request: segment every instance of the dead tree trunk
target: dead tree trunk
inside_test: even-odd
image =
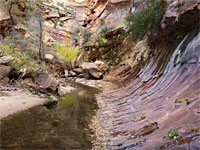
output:
[[[39,28],[40,28],[39,35],[39,57],[42,62],[43,58],[43,54],[44,56],[43,51],[42,49],[44,48],[42,48],[43,42],[42,40],[43,36],[43,27],[41,18],[38,18]]]
[[[13,39],[14,29],[14,23],[15,25],[14,19],[12,14],[13,0],[11,0],[9,1],[9,5],[8,12],[11,20],[12,30],[12,34],[11,35]]]

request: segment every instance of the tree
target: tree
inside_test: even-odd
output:
[[[43,41],[44,24],[44,19],[43,17],[44,15],[42,10],[43,2],[46,2],[46,0],[34,0],[36,1],[28,0],[24,0],[26,7],[26,17],[29,23],[28,24],[30,30],[32,30],[32,34],[36,42],[36,46],[38,43],[39,55],[39,59],[42,60],[43,60],[44,56]],[[33,24],[32,21],[35,22],[35,21],[38,23]],[[29,24],[30,23],[32,24]]]
[[[153,1],[155,0],[148,0],[147,3],[147,8],[129,15],[126,19],[126,22],[129,28],[129,30],[132,34],[135,39],[142,39],[146,33],[150,32],[153,28],[159,25],[164,13],[165,13],[166,7],[166,2],[163,0]]]
[[[37,46],[37,48],[39,51],[39,59],[42,60],[44,56],[43,41],[44,23],[44,14],[42,10],[43,8],[43,3],[48,1],[50,0],[7,0],[8,2],[8,12],[11,22],[12,29],[11,34],[11,38],[12,42],[15,46],[14,47],[18,44],[19,47],[19,44],[19,43],[23,41],[23,39],[19,39],[18,37],[19,36],[15,34],[15,26],[16,24],[12,9],[15,4],[19,6],[19,5],[23,5],[25,16],[25,21],[27,26],[31,32],[32,33],[30,33],[34,41],[33,46]],[[26,40],[24,44],[26,45]],[[21,44],[20,44],[21,47],[23,45]]]
[[[12,13],[12,8],[14,3],[13,0],[9,0],[9,4],[8,11],[11,21],[12,25],[12,31],[14,27],[15,22],[14,24],[14,19]]]
[[[16,44],[14,42],[15,30],[14,26],[15,24],[14,15],[13,17],[12,10],[13,6],[16,2],[16,0],[9,0],[8,5],[8,12],[11,22],[11,39],[14,44]]]

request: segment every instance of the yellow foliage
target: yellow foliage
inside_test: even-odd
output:
[[[79,49],[73,48],[69,48],[65,46],[62,46],[57,44],[54,48],[56,51],[58,53],[64,57],[66,61],[72,61],[77,58],[77,54],[81,51]]]
[[[17,70],[19,70],[21,66],[26,65],[34,68],[36,65],[33,59],[27,55],[25,51],[22,51],[22,50],[15,47],[14,46],[13,42],[9,39],[9,37],[6,38],[7,43],[6,44],[4,43],[5,44],[0,44],[0,50],[2,50],[2,52],[0,52],[0,56],[11,56],[15,58],[14,61],[10,62],[10,65],[16,69]]]
[[[147,117],[146,116],[143,112],[140,116],[140,119],[143,120]]]
[[[72,45],[72,38],[70,34],[70,32],[67,28],[65,31],[65,35],[66,39],[65,41],[65,45],[69,47],[70,46]]]
[[[166,28],[166,24],[164,23],[162,23],[161,26],[162,29],[165,29]]]
[[[198,10],[200,10],[200,4],[197,6]]]

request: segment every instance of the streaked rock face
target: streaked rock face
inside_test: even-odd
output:
[[[177,21],[178,19],[180,18],[178,18],[181,13],[187,9],[189,9],[197,3],[198,3],[198,0],[180,0],[176,1],[172,0],[167,0],[168,5],[166,13],[164,17],[164,18],[169,17],[175,17]]]
[[[194,137],[199,135],[199,125],[200,127],[199,117],[200,97],[199,93],[200,75],[200,63],[199,59],[200,53],[200,34],[198,28],[198,5],[197,5],[189,7],[182,12],[177,21],[175,17],[169,17],[166,21],[166,28],[159,30],[155,30],[155,34],[157,31],[155,46],[152,50],[155,50],[152,56],[147,56],[151,61],[144,63],[140,61],[133,68],[129,73],[125,72],[120,79],[118,79],[119,84],[127,83],[126,85],[122,85],[121,88],[102,94],[98,97],[99,111],[97,112],[97,116],[94,120],[94,126],[97,137],[97,141],[102,147],[106,147],[108,149],[157,149],[186,149],[191,146],[194,150],[199,148],[199,138]],[[178,131],[180,135],[178,140],[178,144],[171,139],[163,139],[163,136],[168,132],[170,128]],[[134,49],[135,53],[144,51],[144,44],[139,42],[134,46],[129,46]],[[176,104],[176,100],[185,99],[182,103]],[[120,47],[123,51],[125,53],[126,48],[124,45]],[[120,67],[111,72],[120,72]],[[182,141],[188,138],[192,139],[184,143]],[[141,114],[145,114],[145,117],[141,117]],[[135,56],[139,56],[137,54],[131,53]],[[129,40],[130,44],[134,40]],[[132,57],[131,54],[126,56]],[[114,54],[113,49],[111,54]]]
[[[87,16],[88,6],[88,2],[84,0],[69,1],[71,0],[63,1],[54,0],[50,3],[49,3],[45,5],[52,7],[60,9],[58,13],[57,9],[45,10],[45,17],[47,21],[46,23],[47,27],[47,33],[50,35],[51,41],[49,41],[49,45],[54,42],[57,42],[63,45],[65,45],[69,47],[73,45],[74,45],[75,35],[76,30],[80,29],[83,23]],[[56,28],[55,26],[55,18],[57,23]],[[59,4],[60,2],[61,4],[61,5]]]
[[[8,31],[10,30],[8,26],[10,25],[10,22],[11,24],[9,17],[10,19],[7,9],[4,9],[8,7],[7,6],[5,2],[6,1],[1,0],[0,3],[0,38],[6,36]]]
[[[5,1],[1,0],[0,3],[0,21],[4,20],[9,19],[9,15],[7,9],[6,10],[7,6],[7,3]]]

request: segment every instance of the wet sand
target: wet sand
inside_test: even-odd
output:
[[[43,104],[48,101],[48,99],[42,98],[36,95],[34,95],[30,92],[28,90],[16,88],[10,87],[0,86],[0,120],[3,118],[7,117],[7,116],[23,110],[25,110],[34,106],[40,105]]]

